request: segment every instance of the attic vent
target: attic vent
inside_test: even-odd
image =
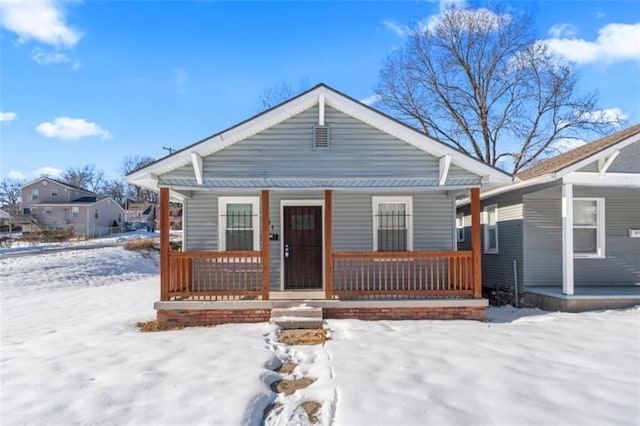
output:
[[[321,149],[325,149],[329,147],[329,126],[321,126],[319,125],[314,127],[314,148]]]

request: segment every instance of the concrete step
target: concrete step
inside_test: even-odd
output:
[[[273,308],[271,311],[271,322],[276,324],[285,329],[307,329],[322,328],[322,309],[301,304],[301,305],[284,308]]]

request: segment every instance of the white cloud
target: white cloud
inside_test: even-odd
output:
[[[63,172],[59,169],[51,166],[45,166],[37,169],[34,174],[37,176],[39,176],[60,177],[61,176]]]
[[[631,60],[640,61],[640,23],[636,24],[624,24],[610,23],[600,29],[596,40],[590,41],[574,37],[568,38],[561,38],[557,37],[546,40],[552,50],[562,55],[569,60],[580,64],[597,62],[609,64]]]
[[[41,43],[61,48],[70,48],[75,46],[83,35],[68,25],[62,5],[62,0],[31,0],[27,1],[13,0],[1,0],[0,5],[0,25],[7,30],[18,34],[20,42],[25,42],[31,39]]]
[[[578,29],[573,24],[567,23],[563,23],[561,24],[556,24],[551,27],[548,32],[553,38],[570,37],[574,37],[578,34]]]
[[[567,152],[574,149],[587,143],[585,140],[577,138],[562,138],[558,140],[553,144],[553,149],[558,152],[561,153]]]
[[[36,62],[43,65],[56,64],[60,64],[69,63],[74,70],[80,68],[80,64],[78,60],[70,57],[66,54],[58,51],[52,52],[47,52],[40,49],[33,49],[32,59]]]
[[[11,179],[22,180],[26,178],[26,176],[21,172],[12,170],[8,172],[8,177]]]
[[[609,124],[617,127],[621,126],[623,121],[627,120],[629,117],[619,108],[616,107],[607,109],[597,110],[581,114],[581,117],[591,122],[602,123]]]
[[[14,112],[0,112],[0,122],[9,122],[14,120],[17,118],[17,114]]]
[[[43,135],[50,138],[58,138],[68,140],[75,140],[92,136],[98,136],[103,139],[108,139],[112,135],[106,130],[101,128],[98,124],[87,121],[81,118],[58,117],[52,122],[47,122],[39,124],[35,129]]]
[[[403,37],[409,34],[410,30],[409,26],[401,24],[398,23],[392,20],[385,20],[384,22],[383,20],[383,25],[388,29],[395,33],[398,37]]]
[[[366,105],[370,105],[369,106],[377,102],[381,99],[379,95],[373,95],[369,96],[358,101]]]

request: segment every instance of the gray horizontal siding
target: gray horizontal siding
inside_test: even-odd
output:
[[[574,282],[576,287],[594,285],[631,285],[640,282],[640,239],[628,238],[628,228],[640,228],[640,190],[634,189],[574,187],[574,197],[596,197],[605,199],[605,259],[575,259],[574,268]],[[562,240],[561,203],[559,199],[525,198],[524,249],[525,253],[524,278],[526,286],[562,285]]]
[[[318,110],[316,106],[281,123],[250,137],[204,159],[204,179],[294,178],[309,177],[319,178],[374,177],[437,177],[439,172],[438,159],[414,147],[332,108],[326,107],[326,122],[330,127],[330,147],[326,149],[314,149],[312,145],[313,126],[318,122]],[[450,170],[448,184],[471,184],[480,182],[480,177],[453,165]],[[164,182],[192,182],[194,178],[193,165],[187,165],[159,177]]]
[[[613,162],[608,171],[610,172],[629,173],[640,173],[640,142],[636,142],[622,149],[619,154]]]
[[[183,205],[183,213],[186,225],[184,230],[188,246],[185,250],[192,251],[210,251],[218,249],[218,202],[216,194],[208,192],[194,192],[192,198],[188,199]]]

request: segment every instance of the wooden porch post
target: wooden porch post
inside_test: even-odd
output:
[[[270,282],[269,278],[270,270],[269,255],[270,257],[269,248],[269,224],[270,220],[269,215],[269,190],[262,190],[261,195],[261,251],[262,273],[262,300],[269,300],[269,292]]]
[[[324,227],[325,271],[324,273],[325,277],[325,297],[328,301],[333,298],[333,255],[332,232],[332,190],[325,190],[324,222],[325,228]]]
[[[473,274],[473,298],[482,298],[482,280],[481,259],[482,253],[481,249],[480,218],[480,192],[479,188],[471,188],[471,214],[472,222],[471,231]]]
[[[169,230],[169,188],[160,188],[160,195],[159,199],[160,203],[160,221],[159,225],[160,229],[160,281],[161,287],[160,301],[169,301],[170,272],[169,255],[169,243],[170,239]]]

